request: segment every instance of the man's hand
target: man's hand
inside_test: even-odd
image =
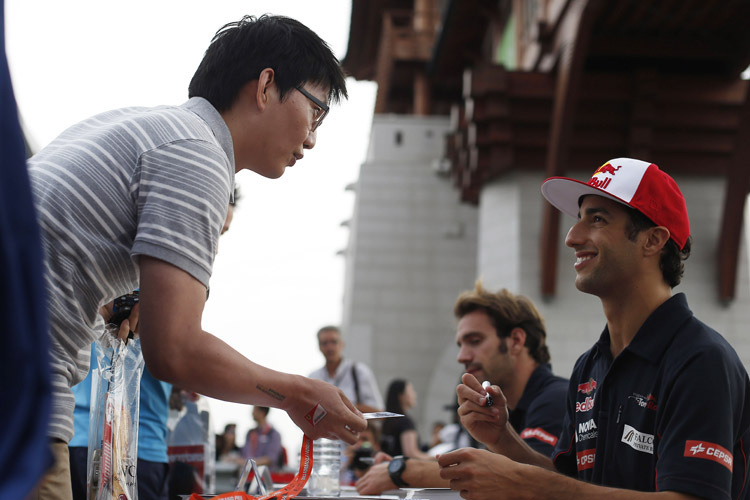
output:
[[[491,448],[493,444],[497,442],[505,431],[508,423],[509,414],[505,396],[497,386],[491,386],[485,391],[478,380],[472,375],[467,373],[462,376],[462,383],[456,389],[459,404],[458,413],[463,427],[478,441]],[[493,404],[490,408],[486,404],[486,393],[493,398]]]
[[[308,378],[300,377],[298,390],[296,396],[289,406],[284,408],[294,422],[305,434],[313,439],[324,438],[339,439],[349,444],[353,444],[357,442],[360,433],[367,429],[367,423],[362,415],[340,389],[323,381]]]
[[[389,460],[371,466],[366,474],[356,482],[355,486],[359,495],[378,495],[387,490],[399,489],[391,480],[388,471]]]
[[[131,310],[129,317],[121,322],[117,334],[117,338],[122,341],[125,341],[131,331],[135,333],[138,333],[139,313],[139,305],[137,302]],[[106,324],[108,323],[113,313],[113,301],[100,308],[99,312]]]
[[[520,498],[535,498],[527,485],[520,482],[519,468],[528,466],[517,463],[501,455],[495,454],[488,451],[471,448],[464,448],[438,456],[441,478],[450,481],[450,488],[459,492],[462,497],[468,500],[490,500]]]

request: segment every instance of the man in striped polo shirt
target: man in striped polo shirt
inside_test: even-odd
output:
[[[42,231],[51,328],[53,405],[49,435],[56,462],[40,486],[39,498],[71,498],[67,443],[73,435],[73,397],[69,388],[84,378],[89,365],[89,345],[104,331],[98,308],[140,285],[139,331],[147,367],[155,377],[217,399],[282,408],[310,438],[336,437],[352,443],[367,424],[340,390],[319,381],[271,370],[252,362],[201,327],[201,318],[218,238],[226,216],[236,172],[246,168],[271,179],[279,177],[316,144],[316,130],[328,111],[328,103],[347,96],[343,72],[327,44],[300,22],[279,16],[246,17],[219,29],[189,85],[189,99],[184,105],[123,109],[102,113],[69,128],[28,162],[32,188]]]

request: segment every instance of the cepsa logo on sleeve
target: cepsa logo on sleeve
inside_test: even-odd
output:
[[[577,470],[581,471],[593,468],[595,461],[595,454],[596,450],[597,449],[593,448],[577,452],[576,456],[577,460]]]
[[[724,466],[731,472],[733,469],[733,456],[728,450],[721,446],[707,441],[686,440],[684,452],[684,457],[691,457],[705,459],[714,461]]]

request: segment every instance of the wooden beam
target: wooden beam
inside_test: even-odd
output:
[[[735,147],[728,170],[726,192],[721,231],[718,244],[719,299],[726,304],[734,299],[735,295],[739,253],[745,205],[745,201],[750,190],[750,91],[745,81],[746,97],[741,113],[741,124],[737,132]]]
[[[546,166],[547,176],[556,176],[564,172],[570,145],[570,140],[581,83],[584,63],[594,22],[604,3],[600,0],[573,0],[570,5],[561,24],[558,34],[560,38],[560,53]],[[541,270],[541,295],[546,298],[554,297],[556,286],[559,221],[559,211],[550,204],[545,203],[543,214],[540,248]]]
[[[656,107],[655,102],[657,98],[658,80],[659,74],[654,70],[646,69],[637,72],[634,79],[635,85],[633,99],[634,103],[630,120],[628,143],[627,147],[629,156],[647,161],[652,157],[652,147],[654,139],[654,120],[656,113]]]

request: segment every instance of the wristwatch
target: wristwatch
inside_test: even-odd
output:
[[[391,480],[397,487],[401,488],[410,486],[402,479],[402,475],[406,467],[406,462],[409,457],[405,457],[401,455],[393,457],[393,458],[388,465],[388,472]]]

